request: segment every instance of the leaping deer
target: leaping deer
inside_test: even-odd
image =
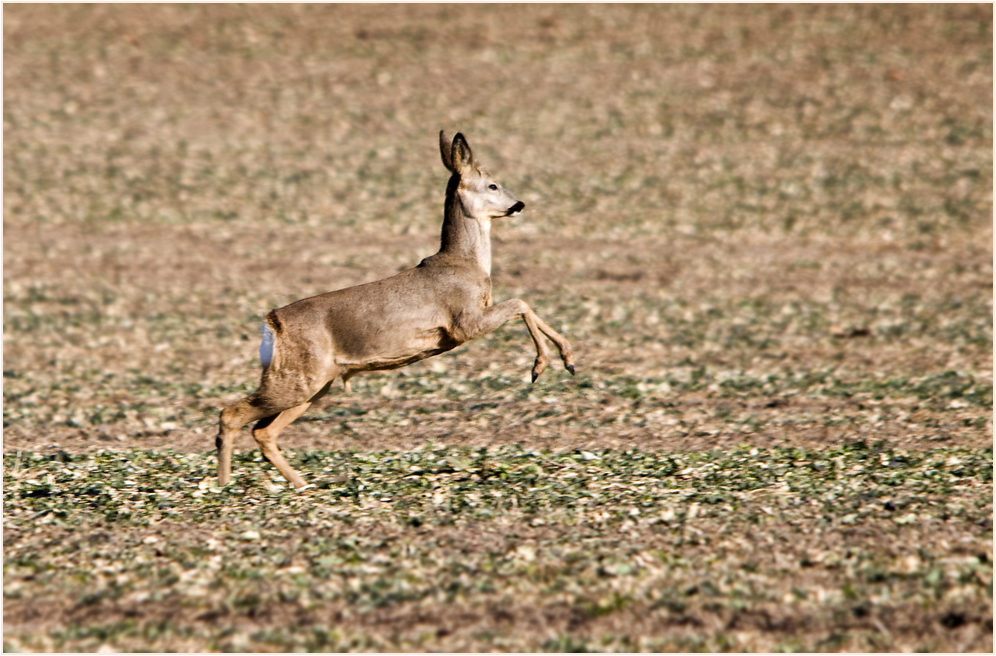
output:
[[[327,392],[334,381],[341,378],[348,391],[350,378],[359,372],[395,369],[444,352],[492,331],[517,316],[522,317],[538,352],[531,372],[533,382],[547,368],[551,356],[542,334],[557,346],[566,370],[575,373],[572,345],[538,317],[523,300],[513,299],[492,306],[490,221],[518,214],[525,206],[478,165],[464,136],[458,132],[451,142],[442,130],[439,134],[442,163],[452,174],[447,185],[440,250],[415,267],[388,278],[307,298],[269,312],[263,324],[260,357],[262,372],[258,390],[221,410],[217,445],[219,485],[230,483],[233,441],[241,427],[255,420],[253,435],[263,454],[296,489],[305,486],[305,480],[288,463],[276,446],[279,434]]]

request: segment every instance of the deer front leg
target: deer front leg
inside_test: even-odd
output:
[[[541,319],[530,310],[531,317],[540,331],[553,341],[558,348],[565,367],[573,377],[575,373],[573,350],[568,340],[555,331]],[[539,374],[534,372],[533,382]],[[536,334],[531,330],[534,340],[536,340]]]
[[[569,342],[537,317],[525,302],[520,299],[512,299],[486,308],[473,318],[462,317],[458,327],[464,334],[466,340],[474,339],[490,332],[517,316],[521,316],[537,349],[537,354],[532,371],[533,383],[549,364],[549,350],[542,338],[544,334],[557,345],[566,368],[572,375],[575,373],[573,351]]]

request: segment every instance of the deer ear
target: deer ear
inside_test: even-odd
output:
[[[453,139],[451,151],[452,172],[462,174],[474,166],[474,158],[470,147],[462,133],[457,133]]]
[[[451,172],[455,172],[452,162],[452,151],[451,142],[445,132],[442,129],[439,134],[439,142],[442,161],[445,167]]]

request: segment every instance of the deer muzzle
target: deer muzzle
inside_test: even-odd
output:
[[[518,201],[511,207],[507,210],[506,216],[513,216],[517,214],[523,210],[525,206],[524,202]]]

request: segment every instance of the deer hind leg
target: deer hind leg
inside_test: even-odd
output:
[[[281,432],[289,425],[307,411],[312,404],[327,393],[331,385],[331,380],[316,394],[307,401],[260,420],[253,429],[253,436],[264,456],[281,474],[284,478],[296,488],[304,487],[305,482],[301,475],[292,468],[280,452],[277,446],[277,440]]]
[[[292,408],[283,411],[278,414],[260,420],[253,429],[253,436],[264,456],[281,474],[284,478],[296,488],[303,487],[305,483],[301,475],[292,468],[280,452],[277,446],[277,439],[282,430],[305,412],[311,405],[311,400]]]
[[[256,404],[254,395],[244,398],[233,404],[226,407],[221,411],[219,419],[219,431],[216,442],[218,465],[218,482],[222,487],[230,482],[231,470],[231,457],[235,438],[242,427],[251,422],[260,420],[272,413]]]

